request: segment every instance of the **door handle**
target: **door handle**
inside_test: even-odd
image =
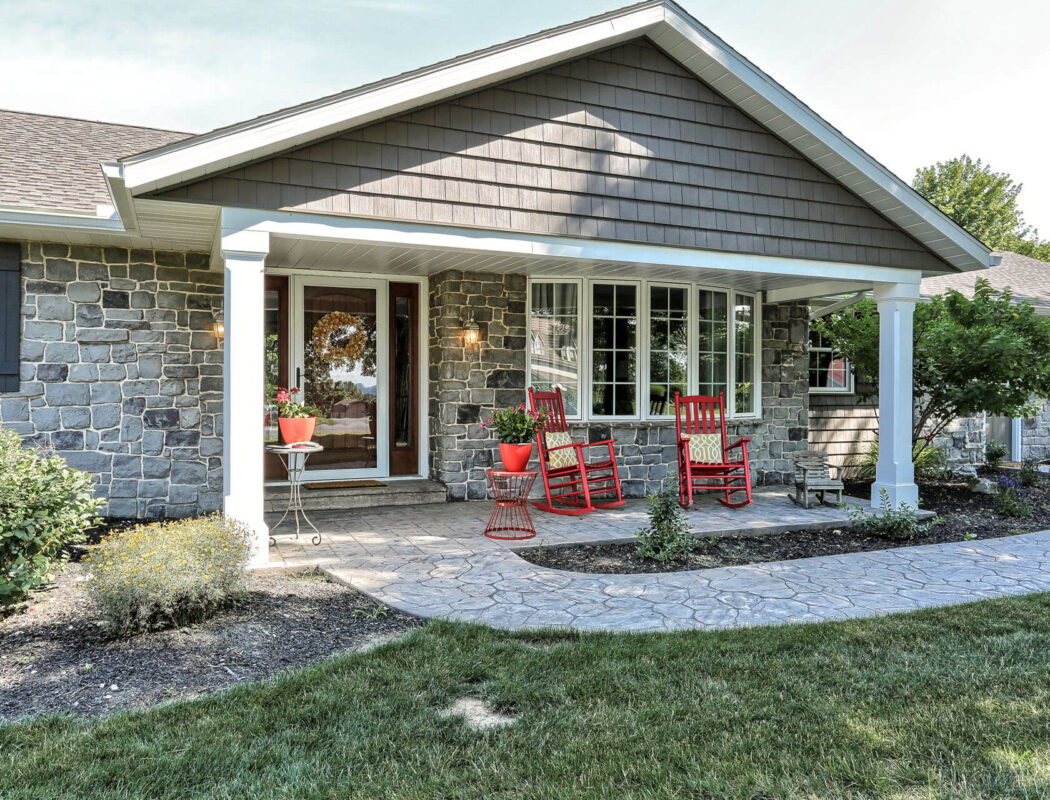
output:
[[[295,387],[301,389],[302,389],[301,380],[302,376],[300,367],[296,367],[296,378]]]

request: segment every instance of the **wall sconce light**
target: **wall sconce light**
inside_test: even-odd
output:
[[[217,339],[223,339],[225,334],[224,315],[222,309],[213,309],[212,312],[214,331]]]
[[[480,348],[480,327],[474,319],[474,314],[472,309],[468,310],[467,318],[463,325],[464,344],[467,350],[475,350]]]

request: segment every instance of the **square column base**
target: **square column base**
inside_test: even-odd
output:
[[[890,508],[895,510],[900,508],[902,503],[913,509],[918,509],[919,497],[919,491],[916,483],[894,484],[882,483],[876,480],[871,489],[871,508],[879,510],[884,508],[881,495],[883,490],[887,492]]]

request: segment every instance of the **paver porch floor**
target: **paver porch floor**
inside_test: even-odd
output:
[[[577,517],[556,516],[533,510],[538,537],[524,542],[496,542],[481,535],[493,504],[485,501],[310,514],[323,536],[320,546],[310,546],[308,537],[280,540],[270,551],[271,566],[315,566],[390,606],[414,615],[481,622],[500,628],[569,627],[581,630],[639,631],[737,627],[858,617],[1050,589],[1050,531],[998,539],[933,545],[676,573],[591,575],[538,567],[520,559],[513,550],[532,546],[629,540],[647,522],[645,500],[632,500],[624,507]],[[688,516],[693,531],[708,536],[738,530],[782,530],[786,527],[847,524],[848,516],[838,508],[799,509],[787,497],[785,487],[769,487],[755,492],[756,503],[744,509],[725,509],[708,496]],[[287,521],[277,533],[290,530]]]

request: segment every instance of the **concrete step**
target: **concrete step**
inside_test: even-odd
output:
[[[308,511],[334,510],[445,503],[447,499],[446,487],[437,481],[420,479],[386,481],[379,479],[385,486],[366,486],[345,488],[307,489],[304,485],[301,491],[303,506]],[[288,502],[288,486],[267,486],[265,490],[264,508],[266,513],[283,512]]]

